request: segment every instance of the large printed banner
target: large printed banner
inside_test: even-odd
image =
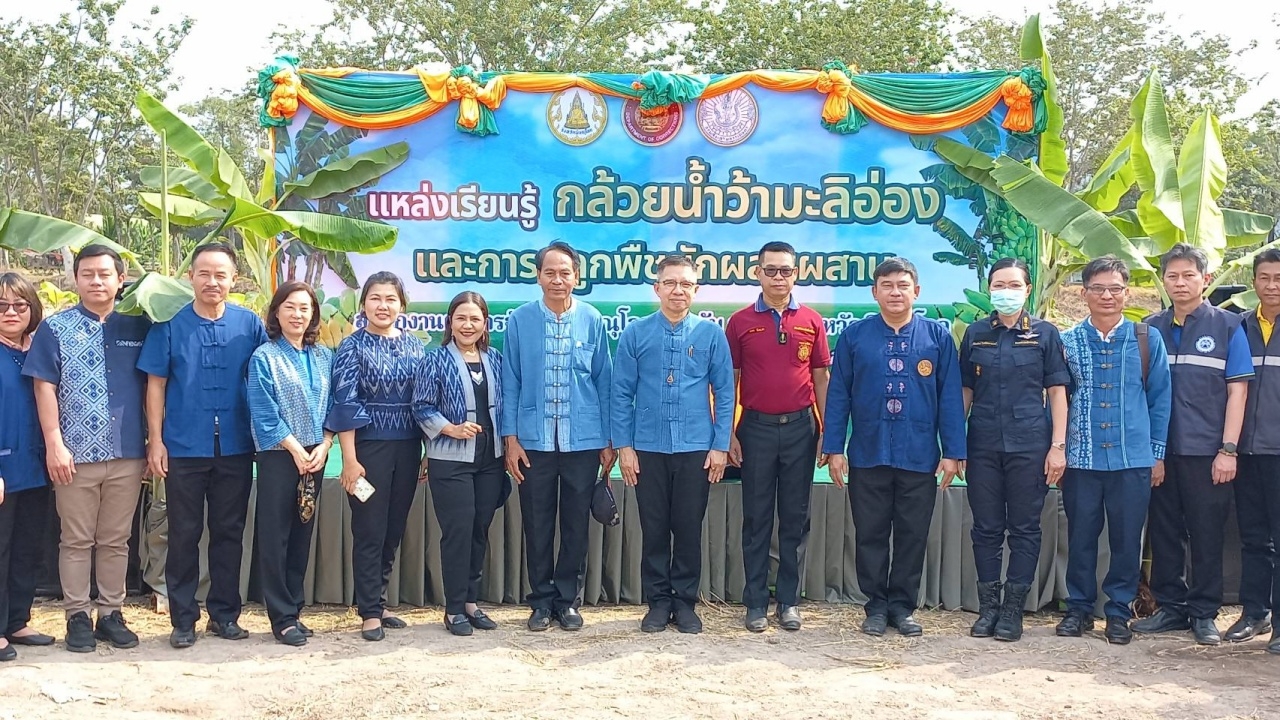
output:
[[[651,115],[634,99],[609,97],[578,86],[554,93],[512,92],[502,101],[499,133],[481,137],[456,130],[454,113],[442,112],[402,127],[369,130],[343,126],[302,107],[275,142],[279,180],[286,183],[330,162],[403,141],[410,147],[407,161],[358,191],[319,201],[317,208],[389,223],[400,229],[395,248],[375,255],[289,254],[284,276],[320,280],[326,297],[337,298],[376,271],[391,270],[405,279],[411,301],[405,328],[439,338],[448,301],[461,290],[479,291],[489,302],[498,343],[510,309],[540,296],[534,258],[538,249],[557,239],[570,243],[582,256],[578,296],[600,308],[615,339],[627,323],[657,310],[653,286],[657,261],[668,253],[688,254],[696,264],[700,285],[694,311],[719,322],[757,298],[756,252],[767,241],[787,241],[799,251],[796,297],[824,315],[831,336],[876,308],[870,290],[874,266],[895,254],[911,259],[920,270],[920,309],[933,317],[970,319],[981,310],[981,276],[996,256],[1017,255],[1035,263],[1035,231],[999,201],[966,181],[928,149],[928,140],[871,122],[852,135],[829,132],[819,124],[825,96],[812,92],[780,92],[751,85]],[[1032,155],[1035,140],[1008,134],[999,126],[1007,108],[998,106],[982,119],[947,135],[987,149]],[[347,315],[355,307],[350,292],[340,304]]]

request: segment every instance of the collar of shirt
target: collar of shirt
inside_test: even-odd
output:
[[[1181,323],[1177,318],[1176,311],[1173,315],[1172,320],[1172,324],[1176,326],[1184,326],[1187,320],[1198,317],[1198,315],[1202,313],[1208,302],[1203,301],[1198,306],[1189,313],[1187,315]]]
[[[571,297],[570,300],[570,305],[564,313],[558,314],[551,310],[543,298],[539,300],[539,305],[543,312],[545,317],[554,322],[562,322],[566,321],[575,313],[578,308],[579,303],[576,299]]]
[[[765,304],[763,293],[760,293],[754,306],[755,312],[760,313],[768,312],[774,309]],[[786,309],[790,311],[798,310],[800,306],[793,293],[789,298],[788,304]]]
[[[662,326],[671,334],[680,334],[687,330],[693,318],[693,313],[687,313],[679,322],[673,323],[664,315],[659,311]]]
[[[912,330],[921,317],[920,314],[913,311],[910,320],[900,328],[895,330],[885,321],[881,313],[877,313],[875,317],[882,325],[888,334],[903,334]]]
[[[1104,333],[1093,324],[1091,316],[1083,320],[1090,328],[1094,330],[1103,342],[1111,342],[1118,330],[1131,322],[1126,318],[1122,316],[1117,324],[1108,332]]]
[[[996,329],[1002,327],[1013,330],[1020,329],[1025,332],[1031,330],[1031,318],[1028,312],[1024,309],[1012,328],[1006,326],[1001,322],[999,313],[995,312],[991,313],[991,328]]]

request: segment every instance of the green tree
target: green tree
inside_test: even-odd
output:
[[[1228,155],[1228,163],[1231,168],[1231,179],[1222,201],[1226,206],[1251,210],[1272,216],[1280,216],[1280,100],[1272,100],[1251,117],[1243,121],[1224,124],[1224,150]]]
[[[818,68],[836,58],[868,72],[919,72],[939,69],[954,49],[948,27],[954,13],[936,0],[817,0],[702,0],[691,13],[692,31],[686,39],[673,42],[670,53],[698,71],[718,73],[761,68],[787,69]]]
[[[641,48],[655,48],[688,14],[682,0],[564,0],[554,3],[524,0],[329,0],[331,18],[315,28],[278,32],[272,37],[277,47],[297,53],[305,67],[356,66],[377,69],[394,69],[432,62],[443,62],[452,66],[469,65],[478,70],[571,71],[638,71],[655,58]]]
[[[264,161],[258,150],[265,147],[267,134],[258,121],[258,100],[252,92],[246,90],[231,96],[213,95],[180,107],[178,111],[190,120],[193,128],[215,146],[223,148],[244,171],[250,188],[256,192],[264,169]]]
[[[1065,122],[1064,137],[1072,170],[1065,183],[1068,189],[1080,189],[1089,179],[1089,172],[1099,167],[1130,126],[1129,109],[1131,95],[1153,68],[1159,67],[1167,83],[1167,100],[1172,116],[1188,119],[1207,108],[1219,116],[1230,115],[1250,83],[1234,64],[1243,48],[1233,48],[1227,37],[1196,32],[1186,37],[1174,34],[1152,0],[1109,0],[1098,5],[1087,0],[1056,0],[1052,10],[1057,22],[1046,26],[1047,45],[1058,77],[1058,91]],[[1019,68],[1020,25],[995,16],[968,19],[958,37],[957,59],[967,68]],[[1176,123],[1179,128],[1189,127],[1189,123]]]
[[[124,3],[120,0],[79,0],[75,12],[65,13],[53,24],[17,20],[0,24],[0,85],[5,90],[0,95],[0,203],[78,222],[97,214],[114,227],[129,227],[139,212],[132,192],[141,166],[154,162],[155,145],[145,125],[132,111],[134,96],[140,88],[171,89],[169,60],[192,28],[189,18],[174,24],[157,26],[148,21],[122,31],[116,17]]]

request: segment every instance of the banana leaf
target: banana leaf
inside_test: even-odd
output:
[[[1280,238],[1266,243],[1245,254],[1226,263],[1220,270],[1206,290],[1206,296],[1213,293],[1220,286],[1227,285],[1242,284],[1251,278],[1254,258],[1269,249],[1280,248]]]
[[[292,230],[300,239],[318,250],[367,254],[375,253],[390,249],[395,245],[398,237],[398,229],[390,225],[329,214],[293,211],[279,211],[278,215],[294,226]]]
[[[1266,215],[1227,208],[1223,208],[1223,221],[1228,247],[1233,248],[1248,247],[1266,240],[1272,229],[1276,224],[1276,219]]]
[[[1210,110],[1206,109],[1193,123],[1182,145],[1178,165],[1178,174],[1187,242],[1205,251],[1210,259],[1209,271],[1216,270],[1227,247],[1227,243],[1222,211],[1217,202],[1226,186],[1228,171],[1221,144],[1219,123]]]
[[[285,192],[312,200],[352,190],[380,177],[403,164],[410,154],[408,142],[400,142],[329,163],[296,182],[286,182],[284,186]]]
[[[102,235],[81,225],[50,216],[14,209],[0,208],[0,247],[15,251],[29,251],[43,254],[69,247],[74,252],[91,243],[104,245],[113,249],[132,265],[137,266],[137,257],[133,252]]]
[[[948,241],[957,253],[967,258],[970,263],[981,264],[984,249],[982,244],[977,241],[966,231],[951,219],[943,216],[932,224],[932,229]]]
[[[225,194],[233,198],[250,199],[252,194],[240,170],[227,152],[212,145],[196,131],[151,95],[144,90],[138,93],[135,102],[144,119],[158,134],[163,133],[170,149],[199,174]],[[210,203],[216,207],[226,209],[226,204]]]
[[[166,322],[193,299],[193,292],[189,284],[185,279],[167,276],[156,272],[148,272],[127,289],[116,307],[116,311],[126,315],[146,314],[153,322]]]
[[[1064,114],[1057,97],[1057,84],[1050,55],[1044,42],[1038,14],[1030,17],[1023,29],[1020,52],[1023,63],[1039,63],[1045,84],[1045,89],[1042,96],[1047,116],[1045,131],[1041,134],[1039,155],[1037,162],[1046,178],[1058,186],[1062,186],[1069,171],[1069,162],[1065,140],[1062,135],[1064,128]]]
[[[954,166],[948,163],[937,163],[924,168],[919,172],[926,181],[939,183],[943,188],[946,195],[958,199],[978,200],[982,195],[982,189],[977,183],[961,174]]]
[[[1001,146],[1001,131],[998,125],[987,115],[979,120],[961,128],[961,132],[973,147],[987,153],[998,152]]]
[[[1233,305],[1238,308],[1243,309],[1255,309],[1260,302],[1255,289],[1251,289],[1234,295],[1220,306],[1224,308],[1229,305]]]
[[[1138,306],[1126,306],[1123,311],[1123,316],[1133,322],[1143,322],[1152,313],[1149,309]]]
[[[1164,100],[1163,84],[1158,71],[1153,70],[1131,104],[1132,133],[1131,156],[1136,181],[1142,193],[1138,203],[1138,215],[1147,234],[1166,249],[1183,239],[1185,227],[1179,185],[1177,161]]]
[[[216,187],[193,170],[185,167],[169,167],[168,172],[169,192],[186,197],[197,199],[209,205],[217,205],[226,206],[225,195]],[[148,188],[158,190],[163,183],[162,176],[162,168],[158,166],[148,166],[141,169],[140,180]]]
[[[965,144],[940,136],[934,146],[934,152],[943,159],[952,164],[960,174],[996,195],[1003,195],[998,184],[991,178],[991,171],[994,167],[994,158]]]
[[[1077,195],[1094,209],[1104,213],[1114,211],[1121,200],[1135,182],[1135,176],[1131,158],[1134,132],[1131,128],[1104,162],[1085,188]]]
[[[1131,238],[1145,237],[1145,233],[1137,216],[1136,210],[1129,210],[1107,216],[1109,221],[1127,237]]]
[[[971,267],[975,262],[968,257],[954,252],[935,252],[932,256],[935,262],[961,267]]]
[[[177,195],[168,195],[167,200],[167,205],[169,221],[175,224],[188,227],[196,227],[205,225],[222,219],[226,212],[210,206],[198,200]],[[144,208],[155,216],[160,217],[162,213],[161,209],[163,202],[160,194],[143,192],[138,195],[140,201]]]

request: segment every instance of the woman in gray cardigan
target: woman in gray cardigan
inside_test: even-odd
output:
[[[489,347],[488,308],[483,296],[469,291],[457,295],[450,304],[441,347],[427,354],[418,370],[413,401],[414,416],[427,438],[428,473],[434,507],[442,535],[440,545],[446,606],[445,627],[455,635],[471,635],[473,628],[489,630],[497,626],[476,604],[487,546],[488,529],[496,511],[510,495],[510,482],[502,459],[503,447],[495,429],[501,410],[501,354]]]

